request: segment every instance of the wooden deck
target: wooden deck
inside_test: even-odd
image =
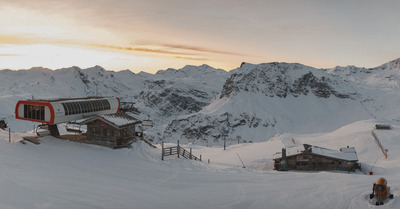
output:
[[[38,145],[40,144],[40,140],[38,138],[40,137],[36,136],[27,136],[23,137],[24,140],[32,143]]]
[[[58,137],[57,138],[65,140],[74,141],[72,142],[88,143],[90,144],[91,143],[87,140],[87,136],[86,135],[76,134],[63,134],[65,135],[61,135]]]

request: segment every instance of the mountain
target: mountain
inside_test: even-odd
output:
[[[240,68],[233,70],[231,76],[227,79],[219,96],[198,113],[172,121],[166,128],[166,135],[175,135],[175,133],[186,139],[198,138],[208,140],[212,140],[217,143],[221,139],[226,137],[230,140],[236,140],[240,138],[251,141],[264,141],[278,133],[298,133],[319,132],[332,130],[341,126],[343,122],[350,123],[355,118],[348,118],[348,115],[355,115],[360,119],[365,119],[370,116],[357,100],[359,96],[357,92],[350,84],[339,77],[330,74],[323,70],[317,69],[299,64],[277,63],[270,63],[255,65],[243,63]]]
[[[178,115],[194,113],[198,112],[205,106],[218,94],[222,87],[222,85],[226,79],[228,74],[227,72],[219,69],[215,69],[207,65],[203,65],[201,66],[186,66],[180,70],[172,69],[168,69],[164,71],[159,71],[150,79],[144,81],[144,86],[134,98],[142,106],[147,108],[147,112],[154,115],[154,110],[158,110],[155,114],[156,117],[163,117],[167,118],[174,117]]]
[[[118,96],[122,101],[133,102],[142,114],[137,117],[144,120],[148,115],[152,119],[160,119],[154,121],[161,123],[179,115],[197,112],[207,105],[212,98],[219,93],[228,74],[226,71],[215,69],[206,65],[201,66],[187,66],[179,70],[171,69],[160,71],[155,74],[141,73],[136,74],[128,70],[116,72],[112,71],[107,71],[99,66],[86,69],[82,69],[75,67],[53,70],[42,68],[34,68],[27,70],[20,70],[16,71],[8,70],[0,70],[0,89],[3,93],[0,96],[0,118],[4,118],[10,123],[10,127],[16,127],[14,131],[24,131],[31,130],[33,126],[31,122],[15,120],[14,111],[15,106],[18,100],[25,99],[42,99],[83,97],[92,96]]]
[[[400,58],[377,67],[369,69],[351,66],[345,67],[337,67],[333,69],[318,69],[295,63],[268,63],[256,65],[243,63],[241,67],[231,71],[231,76],[227,79],[219,96],[201,111],[195,114],[173,120],[166,128],[164,135],[173,138],[194,139],[201,139],[205,142],[219,144],[222,139],[233,141],[240,139],[248,141],[265,141],[277,134],[286,133],[314,133],[332,131],[342,126],[356,121],[374,118],[380,118],[392,120],[399,120],[400,116],[399,105],[400,99],[398,92],[400,76]]]
[[[400,58],[374,68],[366,68],[351,66],[328,69],[319,69],[296,63],[270,63],[256,64],[244,63],[239,67],[228,72],[205,65],[197,66],[186,66],[181,69],[160,70],[156,74],[140,73],[136,74],[128,70],[116,72],[106,70],[99,66],[86,69],[75,67],[54,70],[39,68],[18,71],[4,70],[0,71],[0,88],[3,92],[0,96],[0,117],[5,118],[16,131],[32,130],[33,123],[15,120],[13,115],[16,102],[20,99],[101,96],[118,96],[123,101],[134,102],[135,107],[140,111],[139,119],[151,118],[156,126],[146,132],[155,140],[173,141],[184,138],[183,143],[196,141],[200,143],[221,144],[222,139],[233,140],[264,141],[278,134],[287,133],[316,133],[334,130],[342,126],[356,121],[374,118],[393,120],[400,120],[400,97],[398,93],[400,74]]]

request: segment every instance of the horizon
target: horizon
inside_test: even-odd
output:
[[[2,29],[0,33],[0,69],[28,69],[38,66],[50,69],[68,68],[73,65],[83,69],[98,65],[105,69],[114,71],[129,70],[135,73],[142,72],[152,73],[169,68],[180,69],[187,65],[198,66],[204,64],[227,71],[237,68],[242,62],[251,63],[264,63],[275,62],[298,63],[313,67],[326,69],[351,65],[372,68],[400,57],[400,43],[396,40],[400,35],[400,28],[392,27],[400,17],[400,2],[392,1],[377,2],[371,0],[360,3],[354,0],[345,2],[293,0],[283,2],[267,1],[189,1],[175,0],[167,2],[134,0],[101,1],[95,4],[86,0],[68,0],[61,2],[46,0],[31,1],[25,0],[8,1],[0,0],[0,11],[4,17],[0,22]]]
[[[240,65],[234,68],[228,70],[226,69],[219,68],[203,63],[204,64],[196,65],[192,65],[188,64],[178,68],[175,68],[167,67],[163,69],[159,69],[151,72],[141,71],[134,72],[133,70],[129,69],[122,69],[116,70],[112,69],[108,69],[102,66],[98,65],[91,66],[82,68],[82,67],[77,66],[73,66],[57,68],[49,68],[41,66],[34,66],[29,68],[19,69],[10,69],[8,68],[0,69],[0,71],[5,70],[17,71],[22,70],[28,70],[41,69],[54,71],[58,70],[75,68],[76,67],[82,70],[90,69],[94,68],[99,67],[107,71],[119,72],[122,71],[130,71],[136,74],[143,73],[155,74],[160,71],[164,71],[169,69],[180,70],[188,66],[200,67],[204,65],[205,65],[218,70],[223,70],[227,72],[234,70],[240,67]],[[315,68],[316,69],[332,69],[338,67],[344,67],[353,66],[359,68],[366,68],[368,67],[351,65],[343,66],[338,65],[331,68],[320,68],[305,64],[301,63],[293,62],[294,63],[282,62],[264,62],[258,63],[242,62],[241,64],[245,63],[253,65],[265,64],[274,63],[298,64],[306,66]],[[375,68],[393,61],[400,60],[400,56],[399,58],[387,61],[371,68]]]

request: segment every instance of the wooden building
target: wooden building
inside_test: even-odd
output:
[[[316,146],[305,144],[299,149],[301,150],[291,148],[291,152],[287,152],[286,148],[283,148],[282,151],[281,156],[274,159],[274,169],[279,171],[296,170],[309,170],[313,171],[334,170],[355,171],[355,169],[359,168],[358,159],[355,148],[351,147],[342,148],[339,150],[333,150]]]
[[[87,139],[90,143],[116,148],[128,147],[133,142],[137,140],[135,125],[142,123],[135,118],[123,112],[120,112],[115,114],[99,115],[93,117],[81,122],[80,125],[87,125],[87,129],[86,136],[87,134]]]

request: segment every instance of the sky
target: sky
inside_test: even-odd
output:
[[[390,0],[340,0],[336,1],[328,0],[201,0],[69,0],[58,1],[46,0],[0,0],[0,69],[27,69],[40,66],[53,69],[75,66],[86,68],[99,65],[108,70],[123,70],[128,69],[137,72],[143,71],[151,73],[168,68],[181,68],[186,65],[198,65],[205,64],[228,71],[239,67],[242,62],[258,63],[275,62],[295,62],[319,68],[353,65],[360,67],[375,67],[400,57],[400,11],[400,1]]]

